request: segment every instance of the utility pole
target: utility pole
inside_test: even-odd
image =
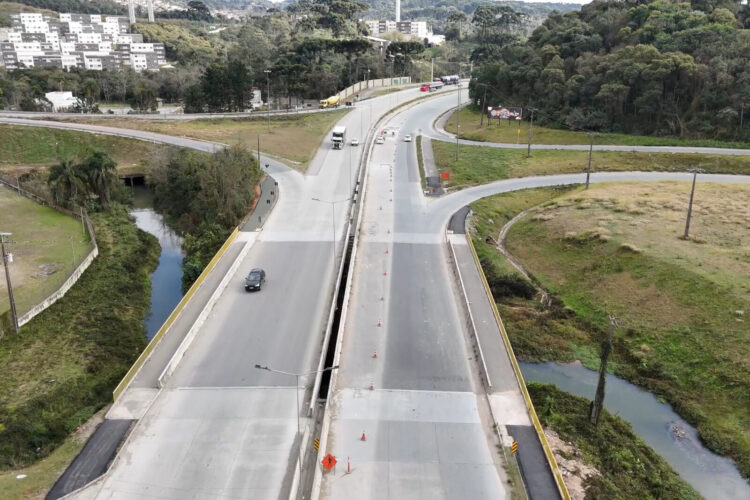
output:
[[[6,237],[12,236],[12,233],[4,233],[0,232],[0,252],[2,255],[2,259],[4,267],[8,291],[10,305],[12,325],[16,334],[20,333],[19,332],[18,317],[14,298],[10,272],[9,266],[10,258],[5,249]]]
[[[257,139],[257,151],[258,167],[259,169],[261,168],[261,164],[260,145],[260,134],[258,134]]]
[[[591,167],[592,156],[593,146],[594,134],[589,132],[590,145],[588,157],[588,161],[586,173],[586,178],[585,189],[589,188],[590,175]]]
[[[434,81],[434,58],[431,58],[431,69],[430,78],[430,82]]]
[[[481,108],[480,111],[480,128],[483,127],[484,113],[485,115],[486,109],[486,101],[487,85],[485,84],[481,84],[484,86],[484,90]]]
[[[527,150],[527,157],[530,157],[531,151],[531,147],[533,135],[533,121],[535,108],[530,108],[531,114],[530,121],[529,134]]]
[[[457,100],[456,115],[457,119],[456,128],[456,146],[455,159],[457,163],[459,156],[459,142],[460,120],[460,81],[457,85]]]
[[[267,81],[267,109],[268,129],[270,133],[270,108],[271,104],[270,89],[270,74],[271,70],[266,69],[268,70],[264,70],[265,75],[266,73]]]
[[[606,370],[608,359],[612,349],[612,343],[614,335],[614,330],[618,325],[615,316],[609,315],[609,328],[607,336],[602,343],[601,361],[599,371],[599,378],[595,398],[592,402],[590,408],[590,414],[589,419],[591,424],[597,426],[603,405],[605,394]]]
[[[689,231],[692,212],[693,201],[697,175],[699,173],[704,173],[704,170],[696,168],[689,171],[693,173],[693,178],[690,196],[685,228],[683,239],[689,239]]]

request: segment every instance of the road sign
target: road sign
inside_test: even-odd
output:
[[[321,462],[324,467],[327,471],[329,471],[335,466],[337,462],[335,458],[335,457],[330,454],[327,454]]]
[[[518,449],[518,443],[519,442],[515,441],[512,443],[511,450],[512,454],[516,454]]]
[[[319,450],[319,439],[315,438],[317,439],[314,439],[313,444],[314,449],[317,451]]]

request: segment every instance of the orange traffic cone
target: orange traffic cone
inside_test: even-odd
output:
[[[374,386],[373,383],[371,383],[369,388],[370,390],[374,390]]]
[[[378,356],[377,357],[377,353],[375,350],[374,353],[372,356],[372,358],[377,358]]]
[[[361,437],[361,441],[366,441],[366,436],[364,430]]]
[[[377,325],[378,327],[382,327],[382,322],[383,321],[379,320]]]

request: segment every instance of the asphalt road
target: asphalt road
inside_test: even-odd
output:
[[[741,156],[750,155],[750,149],[744,149],[709,147],[675,146],[648,146],[626,145],[593,145],[593,151],[607,151],[661,153],[706,154]],[[420,125],[424,128],[423,134],[434,139],[455,142],[455,135],[443,128],[444,123],[450,114],[443,114],[456,106],[456,98],[445,97],[432,103],[432,110],[439,110],[437,114],[428,115],[429,120],[422,120]],[[458,144],[508,149],[527,149],[527,144],[485,142],[460,139]],[[590,146],[585,144],[577,145],[534,144],[532,140],[532,150],[565,150],[588,151]],[[462,104],[469,103],[468,93],[465,88],[462,93]],[[442,118],[435,122],[436,118],[442,114]]]
[[[361,148],[332,149],[326,139],[305,176],[268,159],[262,159],[279,184],[279,198],[261,231],[252,237],[238,236],[240,262],[181,361],[163,389],[157,393],[150,380],[132,388],[133,399],[139,399],[143,414],[106,475],[76,495],[80,498],[142,498],[149,495],[167,498],[197,498],[207,496],[234,496],[246,498],[277,498],[289,494],[300,437],[297,432],[296,396],[300,397],[303,410],[313,378],[302,378],[299,394],[293,378],[254,369],[256,363],[291,372],[309,371],[317,367],[332,288],[332,250],[334,230],[340,255],[347,203],[336,204],[333,218],[330,204],[312,198],[328,201],[347,199],[350,189]],[[68,122],[50,122],[0,117],[0,122],[78,130],[124,136],[212,152],[221,145],[191,139]],[[348,128],[348,138],[364,136],[363,131],[384,111],[419,94],[415,89],[371,100],[339,121]],[[264,267],[269,278],[262,292],[247,294],[242,288],[243,277],[251,267]],[[310,423],[302,417],[302,431]],[[195,309],[184,313],[195,316]]]

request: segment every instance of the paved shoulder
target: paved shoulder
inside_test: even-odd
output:
[[[95,431],[82,450],[54,485],[47,495],[45,500],[54,500],[62,497],[84,486],[103,474],[106,470],[108,465],[114,457],[119,446],[134,420],[105,420]]]

